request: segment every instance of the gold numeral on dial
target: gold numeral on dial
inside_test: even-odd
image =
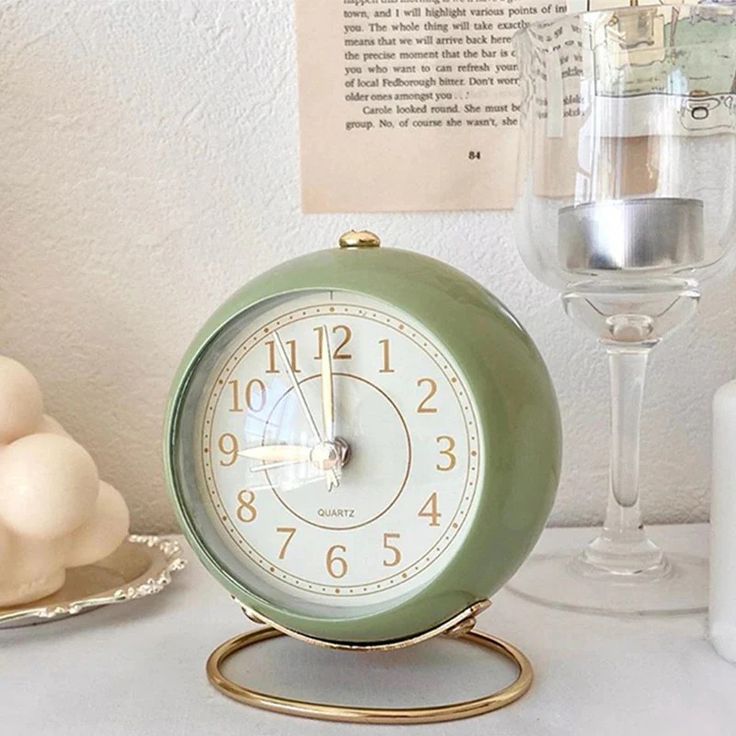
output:
[[[437,392],[437,385],[436,381],[430,378],[421,378],[417,380],[417,387],[421,388],[426,385],[426,395],[417,408],[417,413],[422,413],[426,414],[431,413],[437,413],[437,408],[430,405],[431,400],[433,399]]]
[[[266,404],[267,398],[267,389],[265,383],[261,380],[256,378],[247,383],[245,393],[246,403],[249,409],[255,413],[262,411]]]
[[[337,336],[340,335],[340,340],[333,352],[333,360],[347,360],[353,357],[351,353],[343,352],[346,347],[352,338],[352,331],[350,327],[346,325],[337,325],[332,328],[332,333]],[[322,335],[323,327],[319,326],[314,328],[317,338],[317,342],[318,348],[315,356],[315,360],[321,360],[323,356],[323,342]]]
[[[245,402],[248,408],[255,413],[262,411],[266,403],[266,386],[262,380],[258,379],[253,379],[246,384],[245,395]],[[231,406],[229,411],[234,413],[243,412],[244,408],[241,399],[240,381],[237,378],[228,382],[228,385],[232,387]]]
[[[279,372],[276,362],[276,354],[275,341],[270,340],[265,343],[267,348],[268,354],[268,366],[266,372],[270,374],[274,374]]]
[[[277,364],[276,346],[274,340],[269,340],[265,342],[267,349],[268,365],[266,373],[271,374],[275,374],[280,373]],[[293,372],[297,373],[301,372],[297,365],[297,353],[296,340],[291,339],[283,342],[288,352],[289,359],[289,363]]]
[[[353,358],[351,354],[342,352],[346,347],[352,338],[352,329],[346,325],[338,325],[332,328],[333,334],[343,333],[342,339],[333,352],[333,358],[336,360],[344,360]]]
[[[279,552],[278,559],[284,560],[288,547],[294,536],[296,532],[296,528],[288,527],[279,527],[275,529],[277,533],[285,534],[286,537],[281,547]]]
[[[239,380],[235,379],[228,382],[228,385],[232,387],[232,400],[231,405],[230,412],[242,412],[243,408],[240,401],[240,384]]]
[[[255,492],[248,490],[241,490],[238,494],[238,499],[237,518],[244,523],[249,523],[254,521],[257,516],[257,511],[254,505],[255,497]]]
[[[225,456],[224,459],[220,459],[220,465],[227,467],[234,465],[238,458],[239,446],[237,438],[233,433],[223,433],[218,440],[218,447],[221,453]]]
[[[396,541],[400,539],[400,533],[384,533],[383,538],[383,549],[391,553],[391,558],[387,560],[383,559],[383,565],[386,567],[394,567],[401,563],[402,557],[400,549],[390,542]]]
[[[330,576],[336,579],[340,579],[346,575],[348,571],[348,564],[344,557],[339,556],[337,553],[343,553],[347,552],[347,548],[343,545],[338,544],[330,547],[327,552],[326,557],[326,569]]]
[[[453,437],[445,435],[441,435],[436,438],[436,442],[440,447],[439,453],[446,458],[445,464],[437,463],[436,468],[438,471],[447,472],[455,468],[457,462],[457,458],[453,451],[456,447],[456,443]],[[446,447],[442,448],[443,443]]]
[[[390,352],[390,343],[389,339],[383,339],[378,342],[382,347],[382,367],[379,372],[382,373],[395,373],[394,369],[391,367]]]
[[[438,497],[437,492],[433,492],[418,513],[419,517],[429,518],[430,522],[429,526],[434,527],[439,526],[439,520],[442,515],[438,509]]]

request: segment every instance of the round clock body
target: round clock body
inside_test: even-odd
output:
[[[175,380],[167,415],[165,458],[168,482],[182,528],[204,565],[246,609],[290,634],[338,646],[381,646],[416,640],[488,598],[510,577],[532,549],[547,519],[558,483],[561,441],[558,408],[549,375],[532,341],[513,316],[478,283],[439,261],[409,251],[372,247],[329,249],[293,260],[249,282],[212,316],[187,352]]]

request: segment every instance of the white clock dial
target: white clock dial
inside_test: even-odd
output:
[[[429,582],[449,562],[473,520],[483,462],[476,411],[459,366],[436,339],[392,306],[344,291],[313,291],[275,299],[254,315],[244,314],[219,350],[222,358],[214,365],[201,398],[196,454],[199,462],[206,503],[222,537],[257,577],[279,595],[329,605],[338,612],[348,606],[373,604],[408,595]]]

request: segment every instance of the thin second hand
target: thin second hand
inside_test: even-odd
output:
[[[318,443],[322,443],[323,440],[317,424],[304,396],[303,392],[299,384],[290,362],[284,345],[279,333],[273,332],[279,352],[286,371],[289,377],[295,392],[312,431]],[[337,474],[333,468],[331,474],[335,483],[338,484]]]
[[[297,464],[300,464],[304,461],[294,460],[289,461],[277,462],[258,465],[250,468],[250,472],[252,473],[269,471],[286,467],[290,467]]]
[[[311,429],[316,439],[320,443],[323,441],[318,426],[308,405],[290,362],[283,342],[278,332],[274,333],[279,352],[283,363],[306,418],[307,418]]]

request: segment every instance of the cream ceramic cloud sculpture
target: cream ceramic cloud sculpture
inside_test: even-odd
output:
[[[128,535],[129,517],[127,506],[118,491],[99,479],[97,468],[89,453],[69,436],[57,421],[43,413],[42,394],[36,379],[24,366],[9,358],[0,356],[0,607],[33,601],[55,592],[64,584],[66,569],[96,562],[113,552]]]

